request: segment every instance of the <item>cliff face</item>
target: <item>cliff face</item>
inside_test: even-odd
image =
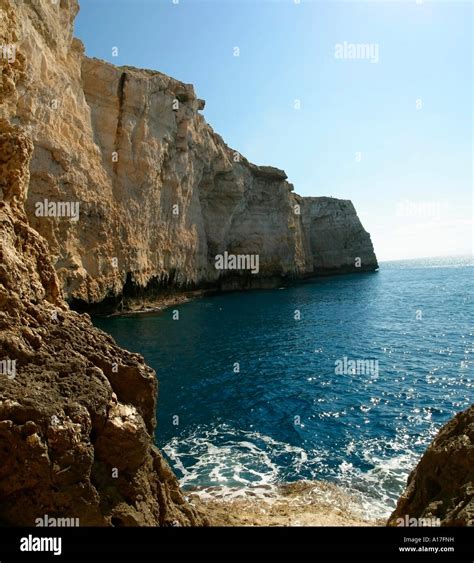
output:
[[[389,520],[389,525],[396,526],[398,519],[410,518],[439,519],[442,526],[474,526],[474,405],[457,415],[441,429],[432,443],[425,452],[417,466],[409,476],[407,486]]]
[[[41,0],[18,6],[21,22],[18,41],[19,51],[28,53],[26,73],[10,106],[10,115],[29,130],[34,142],[27,210],[31,225],[45,237],[67,298],[95,304],[107,299],[115,303],[142,290],[153,292],[167,287],[178,288],[216,287],[221,288],[257,287],[317,274],[372,270],[378,267],[369,235],[364,230],[351,203],[330,198],[302,198],[294,194],[283,170],[255,166],[225,144],[199,113],[205,102],[196,98],[193,88],[158,72],[115,66],[85,57],[80,41],[72,39],[72,24],[78,8],[76,0],[61,1],[60,6]],[[259,256],[259,274],[215,269],[215,256],[225,253]],[[53,209],[53,217],[38,213],[37,205],[45,202],[78,206],[78,220],[65,217]]]
[[[203,520],[181,495],[176,479],[153,444],[155,420],[156,380],[154,372],[144,364],[143,358],[120,349],[109,336],[93,328],[88,316],[71,312],[63,300],[62,288],[50,258],[47,242],[29,225],[24,206],[30,184],[29,165],[33,153],[43,154],[44,147],[36,147],[25,129],[17,126],[13,108],[26,104],[37,104],[34,108],[44,116],[46,128],[55,124],[41,108],[41,91],[38,99],[21,97],[30,81],[30,64],[36,64],[56,78],[63,76],[61,67],[53,66],[54,54],[67,65],[68,59],[62,42],[68,40],[75,5],[61,2],[62,8],[45,1],[20,6],[15,2],[0,0],[0,44],[14,45],[29,31],[31,42],[43,38],[44,52],[33,52],[25,42],[13,61],[0,57],[0,101],[3,117],[0,121],[0,488],[0,523],[11,525],[35,525],[36,518],[51,517],[78,518],[80,525],[179,525],[202,524]]]
[[[370,236],[363,227],[352,203],[348,200],[341,200],[325,197],[302,198],[302,228],[306,245],[306,253],[309,257],[310,263],[310,271],[312,275],[349,272],[372,271],[377,265]]]
[[[181,495],[176,479],[154,445],[156,376],[139,355],[120,350],[110,337],[93,327],[88,316],[69,311],[63,297],[97,304],[108,297],[119,300],[123,294],[173,287],[255,287],[285,278],[374,269],[377,265],[372,245],[350,202],[328,198],[302,198],[294,194],[282,170],[255,166],[227,147],[198,114],[203,106],[191,87],[156,72],[114,66],[84,57],[81,43],[72,38],[72,26],[78,7],[76,0],[24,0],[0,0],[0,405],[0,524],[31,525],[44,516],[78,518],[80,525],[198,525],[208,522]],[[439,517],[444,524],[465,524],[473,518],[473,407],[445,425],[412,474],[390,522],[399,517]],[[260,255],[259,275],[230,275],[214,269],[214,255],[225,252]]]

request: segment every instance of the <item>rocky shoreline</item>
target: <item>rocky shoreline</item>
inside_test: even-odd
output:
[[[396,508],[388,520],[388,525],[396,526],[399,519],[413,518],[420,519],[437,519],[442,526],[474,526],[474,405],[456,416],[442,427],[408,478],[407,487],[400,497]]]
[[[109,317],[122,316],[156,314],[170,308],[178,306],[199,298],[216,293],[213,289],[208,291],[202,290],[197,290],[190,292],[176,292],[165,294],[160,297],[150,298],[134,299],[121,303],[120,307],[114,307],[110,313],[108,307],[98,306],[89,306],[85,308],[93,314],[104,315]]]
[[[326,482],[299,481],[294,483],[254,490],[250,488],[246,490],[222,491],[216,490],[185,493],[190,503],[206,513],[210,526],[351,526],[385,526],[385,520],[370,518],[366,516],[358,498],[351,496],[348,492],[333,484]]]
[[[29,131],[34,147],[29,167],[31,178],[25,205],[29,223],[48,243],[49,251],[67,301],[80,311],[96,305],[112,312],[133,301],[152,300],[169,291],[224,290],[273,287],[319,275],[377,270],[378,265],[369,233],[364,228],[351,201],[326,197],[302,197],[296,194],[284,171],[271,166],[257,166],[223,141],[202,116],[204,101],[198,98],[193,87],[157,71],[118,66],[85,56],[83,44],[73,36],[74,20],[80,5],[74,0],[54,5],[45,1],[14,3],[18,23],[16,50],[19,58],[24,57],[25,67],[16,84],[16,90],[0,113]],[[218,269],[216,259],[225,253],[259,260],[258,271]]]
[[[46,515],[78,519],[81,526],[209,526],[207,511],[220,523],[255,522],[284,525],[293,521],[281,505],[268,518],[257,517],[249,506],[234,506],[235,514],[224,516],[229,510],[187,501],[175,476],[154,444],[157,377],[140,356],[119,348],[110,336],[92,326],[89,316],[72,311],[66,303],[100,304],[107,301],[119,304],[125,298],[151,300],[169,288],[186,290],[212,288],[238,289],[262,286],[269,279],[299,279],[327,273],[373,271],[378,267],[369,234],[363,228],[350,201],[327,198],[300,198],[281,170],[253,165],[229,148],[199,114],[205,104],[195,96],[193,88],[160,73],[112,65],[85,57],[82,44],[73,37],[73,22],[78,10],[77,0],[21,2],[0,0],[0,41],[15,48],[15,58],[0,58],[0,366],[0,524],[10,526],[31,526]],[[414,472],[395,514],[439,514],[443,523],[467,524],[473,504],[473,408],[443,429]],[[212,258],[224,250],[259,254],[261,277],[219,276]],[[37,202],[44,200],[79,206],[79,220],[56,214],[69,208],[55,206],[56,217],[35,214]],[[317,505],[304,515],[305,522],[322,523]],[[297,499],[301,492],[296,490],[287,497]]]
[[[153,443],[157,389],[156,376],[139,355],[121,350],[108,335],[94,328],[88,317],[69,310],[45,240],[29,225],[24,205],[31,184],[29,166],[35,147],[28,133],[20,127],[11,124],[14,114],[8,115],[17,102],[19,83],[28,80],[28,53],[17,53],[14,64],[1,59],[0,101],[3,117],[0,121],[0,331],[1,382],[0,389],[0,524],[10,526],[34,526],[37,519],[47,515],[78,519],[81,526],[138,526],[204,525],[208,520],[185,500],[174,475]],[[15,44],[21,36],[26,16],[14,1],[0,0],[0,38],[4,43]],[[57,11],[59,7],[45,2],[43,9]],[[57,20],[58,29],[65,22]]]

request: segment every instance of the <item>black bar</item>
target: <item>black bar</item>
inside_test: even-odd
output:
[[[331,555],[343,555],[346,561],[434,561],[452,561],[470,563],[474,562],[474,528],[423,528],[317,527],[255,528],[0,528],[0,563],[9,563],[19,561],[81,561],[85,563],[100,561],[162,561],[162,554],[193,553],[264,553],[268,552],[293,553],[309,553],[322,555],[321,561],[331,561]],[[55,556],[52,552],[20,551],[21,541],[28,547],[36,547],[33,538],[61,538],[61,553]],[[31,536],[33,541],[24,543]],[[51,543],[43,547],[53,547]]]

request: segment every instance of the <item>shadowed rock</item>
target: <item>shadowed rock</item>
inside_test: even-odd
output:
[[[474,525],[474,405],[458,414],[440,430],[436,437],[423,455],[417,466],[408,478],[407,487],[399,500],[396,508],[387,524],[395,527],[399,518],[408,518],[439,519],[442,526],[461,526]]]
[[[0,97],[3,118],[0,122],[0,513],[1,524],[33,526],[37,518],[50,517],[78,518],[81,526],[176,525],[197,525],[205,523],[203,517],[186,502],[179,489],[177,480],[153,444],[157,383],[154,371],[145,364],[141,356],[121,350],[109,336],[93,327],[88,316],[71,312],[63,299],[62,289],[51,260],[47,243],[28,223],[24,205],[30,185],[29,165],[35,146],[27,132],[9,123],[8,114],[19,94],[18,89],[28,64],[27,51],[14,68],[4,59],[0,59],[2,82]],[[35,32],[47,31],[46,22],[51,24],[48,40],[52,48],[59,48],[68,17],[65,10],[49,2],[37,7],[46,11],[47,21],[36,21]],[[26,23],[8,1],[0,0],[0,43],[14,43]]]

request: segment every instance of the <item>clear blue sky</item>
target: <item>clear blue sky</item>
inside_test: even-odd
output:
[[[366,229],[371,233],[379,260],[470,253],[473,245],[472,150],[472,47],[473,8],[471,2],[383,2],[372,2],[225,0],[132,0],[80,0],[81,11],[76,22],[76,34],[85,44],[87,54],[116,64],[155,69],[194,85],[198,96],[206,100],[205,118],[229,145],[257,164],[269,164],[285,169],[298,194],[305,195],[329,195],[353,200]],[[335,58],[336,44],[373,44],[378,50],[378,61]],[[112,47],[119,47],[119,57],[112,56]],[[240,48],[240,57],[234,57],[234,47]],[[295,100],[300,100],[300,109],[295,109]]]

